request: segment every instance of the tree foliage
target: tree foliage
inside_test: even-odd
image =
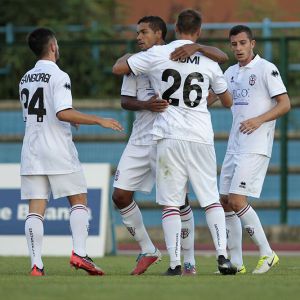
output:
[[[75,98],[110,96],[113,92],[112,82],[116,82],[110,72],[111,65],[116,57],[112,56],[112,51],[104,48],[101,43],[94,43],[100,40],[109,40],[117,38],[113,25],[122,22],[116,0],[77,0],[49,1],[31,0],[30,2],[22,0],[1,0],[0,13],[0,27],[10,23],[16,28],[22,28],[27,30],[15,32],[13,44],[5,43],[5,36],[1,34],[0,39],[0,78],[1,82],[0,99],[18,99],[18,83],[23,74],[34,65],[36,59],[27,47],[26,36],[30,30],[40,26],[52,28],[56,33],[60,45],[61,59],[59,64],[62,69],[68,72],[74,85],[73,94]],[[109,75],[110,81],[106,80]]]

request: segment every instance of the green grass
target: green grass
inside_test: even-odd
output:
[[[248,271],[246,275],[226,276],[212,274],[216,269],[216,263],[214,257],[197,256],[197,265],[198,275],[194,277],[165,277],[160,275],[168,268],[168,259],[165,254],[162,262],[151,267],[143,276],[132,276],[128,275],[135,264],[135,256],[125,256],[107,257],[95,260],[98,265],[105,270],[106,275],[102,277],[87,276],[85,271],[69,269],[68,258],[60,257],[44,257],[46,277],[28,277],[29,265],[29,259],[24,257],[0,257],[0,299],[28,300],[36,299],[45,300],[70,299],[75,300],[80,299],[99,299],[122,300],[149,299],[153,300],[170,299],[200,299],[207,300],[216,299],[221,300],[232,299],[245,300],[249,299],[256,300],[262,299],[266,300],[271,299],[300,299],[300,257],[280,257],[280,265],[263,275],[252,275],[251,271],[257,263],[257,257],[245,257],[244,261]]]

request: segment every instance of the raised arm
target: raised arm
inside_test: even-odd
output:
[[[118,75],[122,75],[129,74],[131,71],[127,62],[127,59],[133,54],[127,53],[129,54],[126,54],[117,60],[112,69],[113,74]]]
[[[177,48],[171,54],[170,59],[173,60],[183,59],[189,57],[195,53],[197,52],[201,52],[202,53],[207,57],[219,63],[220,64],[225,63],[229,59],[226,53],[225,53],[221,50],[215,47],[200,44],[194,43],[192,44],[187,44]]]
[[[65,110],[59,111],[57,114],[57,118],[61,121],[63,121],[75,124],[97,125],[99,125],[106,128],[110,128],[114,130],[120,131],[124,130],[121,124],[117,121],[113,119],[107,118],[102,118],[95,115],[91,115],[82,113],[74,109],[67,109]]]

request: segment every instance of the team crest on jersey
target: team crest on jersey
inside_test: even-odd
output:
[[[127,229],[132,236],[135,236],[135,228],[133,227],[127,227]]]
[[[117,181],[118,181],[120,173],[120,170],[117,170],[115,174],[115,176],[114,180]]]
[[[232,76],[230,82],[230,83],[234,83],[234,76]]]
[[[65,83],[64,87],[69,90],[71,90],[71,84],[69,83]]]
[[[245,228],[245,229],[251,237],[254,235],[254,228],[249,226],[248,226],[246,227]]]
[[[185,228],[182,228],[181,233],[181,238],[184,239],[188,237],[190,232],[189,229]]]
[[[249,85],[253,86],[255,83],[257,78],[256,75],[252,74],[251,74],[249,78]]]

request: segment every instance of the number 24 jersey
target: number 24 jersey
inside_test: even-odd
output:
[[[33,69],[29,70],[22,78],[19,85],[19,93],[23,111],[23,117],[26,124],[21,156],[21,175],[40,175],[63,174],[71,173],[80,170],[80,163],[78,159],[78,154],[72,139],[72,133],[69,123],[60,121],[56,115],[59,111],[72,108],[72,102],[71,85],[69,76],[58,67],[54,62],[46,60],[39,60]]]

